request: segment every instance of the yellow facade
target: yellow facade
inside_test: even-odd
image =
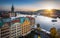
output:
[[[30,24],[31,22],[27,20],[26,19],[22,25],[21,23],[22,31],[21,30],[22,35],[23,35],[30,31]]]

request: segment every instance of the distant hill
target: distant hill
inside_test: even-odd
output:
[[[56,9],[46,10],[48,9],[41,9],[43,10],[38,10],[34,12],[37,14],[38,14],[50,17],[60,17],[60,10]]]
[[[46,10],[48,9],[43,9],[41,10],[34,11],[37,13],[44,13],[45,10]],[[50,9],[56,13],[60,13],[60,10],[56,9]]]

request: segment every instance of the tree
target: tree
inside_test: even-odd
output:
[[[52,38],[56,38],[56,36],[57,32],[55,27],[54,27],[50,29],[51,37]]]
[[[37,24],[37,30],[40,31],[41,31],[40,24]]]

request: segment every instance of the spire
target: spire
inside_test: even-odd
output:
[[[12,3],[11,12],[14,12],[14,7]]]

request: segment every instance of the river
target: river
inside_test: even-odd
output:
[[[60,27],[60,19],[58,18],[56,19],[48,17],[42,16],[36,16],[35,19],[35,23],[38,24],[39,23],[41,28],[46,30],[49,31],[52,27],[56,27],[54,28],[59,29]],[[52,22],[52,20],[57,20],[57,22]]]

